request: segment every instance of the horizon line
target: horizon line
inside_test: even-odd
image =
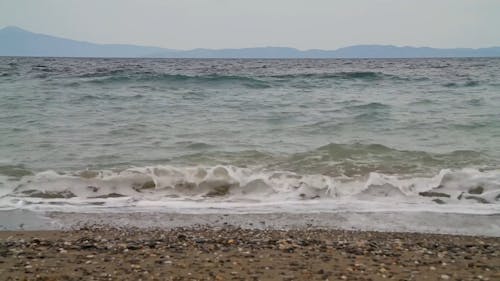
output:
[[[296,47],[290,46],[268,45],[240,47],[223,47],[219,48],[201,47],[182,49],[149,45],[142,45],[139,43],[102,43],[89,41],[80,39],[76,39],[32,31],[15,25],[4,25],[0,30],[0,31],[11,28],[34,34],[46,36],[85,43],[108,46],[117,45],[124,45],[140,47],[155,48],[163,49],[173,51],[178,51],[182,52],[200,50],[207,50],[211,51],[228,50],[257,49],[274,48],[291,49],[303,52],[312,51],[337,51],[345,48],[356,47],[385,47],[408,48],[423,49],[428,48],[438,50],[448,50],[452,49],[457,50],[463,49],[472,50],[476,50],[494,48],[500,48],[500,46],[493,45],[480,47],[447,47],[445,48],[441,47],[406,45],[398,45],[383,43],[364,43],[348,45],[334,49],[314,48],[302,49]]]

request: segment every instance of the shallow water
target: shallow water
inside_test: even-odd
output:
[[[216,60],[9,58],[3,57],[0,63],[0,209],[17,209],[69,211],[156,211],[213,212],[219,210],[226,212],[312,212],[425,210],[446,213],[498,214],[500,208],[500,59],[292,60]]]

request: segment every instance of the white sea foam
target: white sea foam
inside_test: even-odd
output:
[[[389,175],[373,172],[366,177],[352,178],[341,177],[335,178],[323,175],[305,175],[284,171],[272,171],[221,165],[212,167],[183,167],[161,166],[137,167],[119,171],[106,170],[96,171],[82,171],[74,173],[58,173],[54,171],[46,171],[30,176],[25,176],[17,181],[2,179],[2,190],[6,190],[0,198],[0,209],[16,209],[74,211],[84,212],[99,209],[109,211],[146,211],[211,212],[287,212],[398,211],[398,210],[493,214],[500,213],[500,171],[481,171],[474,169],[444,170],[432,177],[417,177]]]

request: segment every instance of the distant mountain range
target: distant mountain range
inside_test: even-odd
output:
[[[138,57],[171,58],[404,58],[435,57],[500,57],[500,47],[481,48],[477,49],[465,48],[440,49],[425,47],[400,47],[388,45],[359,45],[342,48],[335,50],[321,50],[317,49],[302,51],[294,48],[278,47],[267,47],[232,49],[205,49],[179,50],[132,45],[116,44],[96,44],[35,33],[16,27],[9,26],[0,30],[0,56],[29,56],[52,57]]]

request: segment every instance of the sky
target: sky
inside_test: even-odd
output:
[[[275,46],[292,47],[300,49],[333,49],[359,44],[377,44],[407,46],[426,46],[439,48],[500,46],[500,0],[0,0],[0,28],[6,26],[17,26],[34,32],[97,43],[120,43],[153,46],[176,49],[211,48],[233,48]]]

